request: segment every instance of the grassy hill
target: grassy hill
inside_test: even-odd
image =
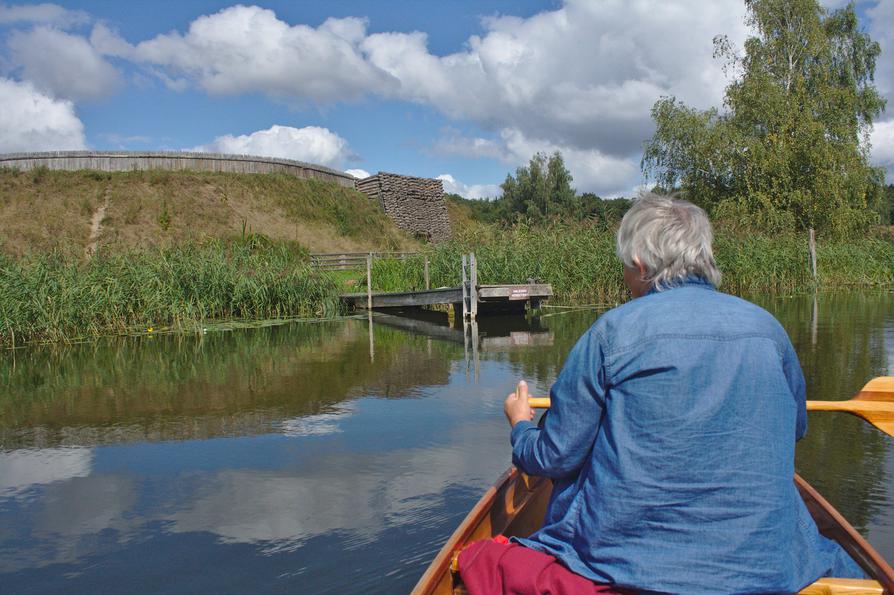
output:
[[[266,175],[195,172],[142,171],[113,173],[90,171],[69,172],[40,169],[28,172],[8,169],[0,170],[0,252],[15,258],[53,251],[68,258],[79,258],[89,251],[112,253],[138,249],[174,246],[188,241],[225,240],[258,234],[314,252],[416,249],[417,243],[393,224],[365,195],[329,182],[300,179],[283,174]]]

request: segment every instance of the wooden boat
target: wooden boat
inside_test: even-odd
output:
[[[511,467],[486,492],[447,541],[414,588],[413,595],[450,595],[464,592],[455,564],[456,557],[468,543],[498,535],[526,537],[538,529],[544,517],[551,493],[552,483],[548,479],[530,476]],[[831,578],[822,578],[800,592],[809,595],[856,595],[889,593],[894,595],[894,569],[850,524],[837,510],[800,476],[795,475],[794,480],[800,494],[822,534],[839,543],[871,578],[866,580]],[[869,382],[856,397],[847,401],[807,401],[808,411],[844,411],[861,417],[889,435],[894,435],[894,377],[879,377]],[[530,399],[532,407],[549,407],[548,399]]]
[[[539,528],[545,513],[552,487],[551,480],[526,475],[513,467],[506,471],[478,502],[447,541],[414,588],[413,595],[451,595],[464,592],[455,567],[455,558],[464,546],[474,541],[490,538],[500,534],[508,536],[528,536]],[[796,475],[794,480],[800,493],[822,534],[838,542],[864,570],[871,579],[867,580],[823,578],[800,592],[810,595],[894,593],[894,570],[844,518],[840,513],[800,476]]]

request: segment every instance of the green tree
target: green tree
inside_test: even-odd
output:
[[[890,184],[885,187],[884,193],[880,207],[881,223],[887,225],[894,225],[894,184]]]
[[[669,97],[660,98],[651,111],[657,130],[645,148],[642,165],[645,174],[654,176],[662,186],[681,189],[690,198],[725,219],[750,221],[769,230],[813,227],[839,233],[865,228],[876,219],[883,189],[884,171],[869,166],[867,138],[873,121],[883,110],[885,103],[872,84],[879,46],[860,30],[853,4],[829,14],[816,0],[745,0],[748,24],[756,34],[746,41],[743,55],[739,55],[724,36],[715,37],[715,56],[725,60],[726,71],[738,73],[726,90],[724,109],[694,110]]]
[[[574,207],[576,194],[571,184],[573,180],[565,165],[561,154],[557,151],[548,157],[543,153],[538,153],[533,156],[528,165],[517,168],[515,177],[509,174],[501,186],[503,193],[500,200],[507,218],[522,216],[536,221],[570,215]]]

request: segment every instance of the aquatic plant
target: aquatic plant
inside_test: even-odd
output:
[[[56,252],[19,260],[0,255],[0,344],[14,345],[37,340],[70,340],[107,334],[123,334],[170,328],[201,328],[202,321],[218,319],[258,319],[292,317],[322,317],[334,315],[338,309],[337,286],[330,278],[311,269],[303,253],[284,242],[274,242],[250,235],[245,241],[186,243],[172,248],[154,248],[113,253],[101,253],[87,262],[70,261]]]

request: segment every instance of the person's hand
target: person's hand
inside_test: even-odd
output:
[[[533,420],[534,415],[534,411],[530,406],[528,402],[528,387],[526,382],[523,380],[518,383],[516,392],[509,394],[504,403],[504,412],[512,428],[519,422],[524,420],[529,421]]]

